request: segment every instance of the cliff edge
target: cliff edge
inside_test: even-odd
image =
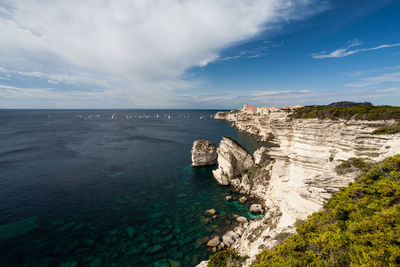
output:
[[[241,110],[217,113],[214,118],[232,121],[234,126],[240,130],[257,136],[260,140],[273,142],[275,145],[268,150],[264,149],[265,156],[262,164],[250,164],[244,173],[237,173],[228,179],[231,185],[247,192],[264,200],[265,212],[264,217],[260,220],[252,221],[245,227],[242,236],[230,247],[242,254],[250,256],[248,263],[263,249],[270,248],[281,242],[282,236],[295,233],[294,224],[297,219],[303,220],[316,211],[320,210],[324,202],[330,198],[331,194],[353,181],[360,173],[355,170],[347,172],[338,172],[336,167],[350,158],[366,158],[370,161],[379,161],[400,152],[400,133],[377,135],[371,134],[374,130],[395,123],[393,119],[378,120],[358,119],[354,116],[350,119],[334,118],[293,118],[294,110],[303,108],[301,106],[278,108],[258,108],[246,106]],[[226,165],[221,159],[232,157],[232,153],[224,143],[228,141],[223,140],[218,150],[218,161],[222,166]]]

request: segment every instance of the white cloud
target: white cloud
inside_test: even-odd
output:
[[[376,92],[381,93],[389,93],[396,92],[400,92],[400,88],[388,88],[384,89],[376,90]]]
[[[391,83],[395,83],[400,82],[400,72],[393,72],[391,73],[387,73],[376,76],[374,76],[362,78],[360,82],[352,83],[345,84],[346,87],[364,87],[372,84]]]
[[[252,1],[240,0],[116,0],[112,1],[100,0],[70,0],[37,1],[25,0],[3,0],[0,4],[0,60],[2,68],[21,75],[44,79],[54,83],[77,84],[88,84],[105,92],[112,99],[118,99],[122,94],[126,107],[153,106],[170,103],[176,95],[176,90],[183,89],[194,86],[181,78],[186,70],[195,66],[203,66],[218,59],[221,51],[227,47],[254,37],[267,29],[273,28],[282,21],[286,21],[305,18],[325,8],[311,0],[256,0]]]
[[[339,58],[344,57],[358,53],[363,52],[378,50],[385,48],[398,47],[400,46],[400,43],[390,44],[381,45],[376,47],[350,50],[349,48],[350,48],[361,45],[361,42],[357,40],[352,40],[346,48],[341,48],[334,51],[330,53],[327,53],[326,51],[318,53],[313,54],[312,57],[315,59],[335,58]]]

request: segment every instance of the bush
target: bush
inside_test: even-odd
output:
[[[208,263],[208,267],[230,267],[241,266],[241,262],[245,259],[239,255],[239,254],[233,251],[229,250],[225,250],[225,251],[218,252],[211,256],[209,261]]]
[[[341,175],[359,170],[364,170],[372,165],[370,164],[372,163],[367,162],[367,160],[363,158],[349,158],[348,160],[343,162],[337,166],[335,167],[335,171],[340,175]]]
[[[400,122],[398,122],[393,124],[379,128],[371,133],[374,135],[376,135],[391,134],[400,133]]]
[[[258,262],[254,267],[269,266],[400,266],[400,154],[386,159],[382,163],[370,164],[358,180],[347,187],[334,194],[332,198],[324,205],[324,209],[320,212],[316,212],[303,223],[298,225],[296,234],[286,239],[283,244],[277,246],[271,250],[265,250],[257,256]]]

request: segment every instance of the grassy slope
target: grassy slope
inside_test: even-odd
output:
[[[338,192],[324,205],[324,209],[320,212],[315,213],[297,228],[297,234],[290,237],[281,245],[276,246],[273,250],[266,250],[259,254],[257,267],[264,266],[363,266],[400,266],[400,155],[386,159],[382,162],[369,166],[359,180]]]

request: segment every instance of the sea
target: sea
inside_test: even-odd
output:
[[[212,177],[212,170],[217,167],[191,167],[191,150],[194,139],[208,139],[218,145],[223,136],[231,136],[251,152],[255,151],[260,145],[252,136],[239,132],[226,121],[213,120],[216,110],[0,110],[0,266],[193,266],[213,255],[205,243],[214,235],[221,235],[234,226],[233,214],[250,217],[248,205],[225,201],[226,195],[240,196],[230,188],[218,185]],[[217,209],[218,218],[214,219],[204,215],[205,209]]]

